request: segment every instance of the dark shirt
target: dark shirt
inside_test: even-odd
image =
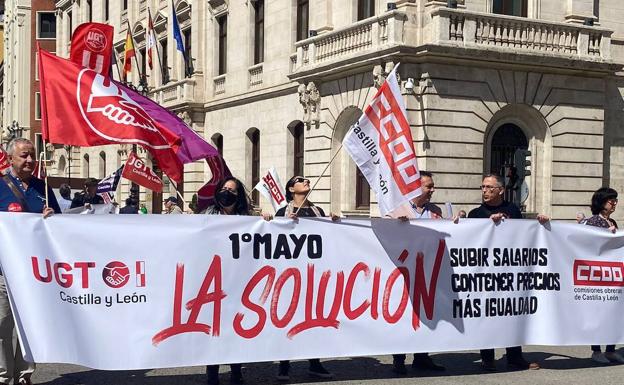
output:
[[[83,207],[86,203],[93,204],[104,204],[104,201],[102,197],[96,194],[92,197],[88,197],[86,193],[87,192],[80,192],[75,195],[72,201],[71,208]]]
[[[29,181],[26,191],[18,178],[9,173],[8,176],[13,184],[23,193],[27,207],[22,207],[22,212],[38,213],[42,213],[45,206],[45,182],[33,176]],[[0,178],[0,211],[9,211],[9,205],[21,206],[20,198],[16,197],[3,178]],[[55,213],[61,213],[61,209],[51,188],[48,188],[49,207],[53,209]]]
[[[138,206],[131,205],[127,205],[120,209],[119,214],[138,214],[139,209]]]
[[[297,213],[297,207],[293,207],[293,213],[296,212],[298,217],[316,217],[315,213],[314,212],[311,208],[307,207],[302,207]],[[281,217],[285,216],[286,210],[287,207],[282,207],[277,211],[275,215],[276,217],[281,216]],[[316,207],[319,212],[321,217],[324,217],[325,215],[324,211],[319,207]]]
[[[587,225],[604,228],[609,228],[613,225],[617,230],[618,226],[616,222],[616,221],[610,218],[606,219],[599,215],[593,215],[593,216],[585,220],[584,224]]]
[[[478,207],[470,211],[467,218],[489,218],[493,214],[501,213],[505,214],[506,218],[518,219],[522,219],[522,215],[520,210],[515,204],[505,201],[503,201],[501,205],[497,206],[490,206],[484,203],[483,203]]]

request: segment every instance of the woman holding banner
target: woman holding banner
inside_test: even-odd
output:
[[[250,205],[243,183],[235,177],[230,177],[223,180],[216,185],[215,204],[207,208],[203,213],[211,215],[251,215]],[[219,365],[209,365],[207,368],[207,385],[219,385]],[[230,382],[233,384],[239,384],[243,383],[242,368],[242,364],[230,364],[231,369]]]
[[[294,176],[286,183],[285,190],[285,195],[288,205],[279,209],[274,216],[288,217],[295,220],[299,217],[324,217],[325,214],[322,208],[316,206],[311,202],[307,198],[311,190],[310,185],[310,180],[301,176]],[[333,378],[333,374],[324,368],[319,359],[310,359],[308,373],[312,376],[325,379]],[[290,361],[286,360],[280,362],[278,373],[276,377],[279,381],[290,381],[289,375]],[[336,221],[340,217],[331,214],[332,220]]]
[[[591,207],[592,216],[584,221],[585,225],[605,228],[614,233],[618,228],[617,223],[610,216],[616,209],[618,201],[618,194],[616,190],[606,187],[602,187],[593,193],[590,209]],[[600,345],[591,345],[592,352],[591,359],[595,362],[602,364],[619,363],[624,363],[624,358],[615,351],[615,345],[606,345],[605,354],[602,353]]]

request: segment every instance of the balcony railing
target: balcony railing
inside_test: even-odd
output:
[[[536,53],[567,57],[574,57],[587,60],[610,60],[610,43],[612,31],[599,28],[503,15],[498,15],[452,9],[442,7],[432,11],[431,36],[433,44],[457,46],[464,47],[508,50],[518,53]]]
[[[195,95],[196,87],[196,80],[192,78],[188,78],[182,80],[166,84],[155,89],[150,93],[152,98],[153,99],[160,104],[167,105],[176,104],[172,102],[191,102],[195,101],[197,95]]]
[[[296,43],[297,54],[294,60],[296,70],[309,66],[332,61],[344,57],[380,49],[387,45],[392,45],[403,42],[403,26],[407,18],[405,13],[397,11],[392,11],[381,15],[363,20],[345,28],[339,29],[306,39]]]
[[[260,63],[253,66],[248,69],[249,75],[249,86],[250,88],[254,88],[262,85],[263,81],[263,63]]]
[[[214,87],[214,91],[213,92],[215,96],[218,95],[224,94],[225,92],[226,75],[224,74],[213,78]]]

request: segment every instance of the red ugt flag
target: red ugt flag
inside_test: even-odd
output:
[[[176,153],[181,142],[181,138],[153,119],[136,100],[136,93],[90,69],[81,67],[65,59],[59,58],[39,48],[39,60],[43,137],[47,142],[80,146],[93,146],[124,143],[141,145],[148,150],[157,161],[161,168],[170,178],[179,183],[182,179],[183,166]]]
[[[163,184],[161,180],[133,151],[129,156],[127,161],[123,169],[122,176],[123,177],[153,191],[162,192]]]
[[[107,24],[95,23],[85,23],[78,26],[73,33],[71,45],[70,60],[79,66],[89,68],[102,75],[107,78],[110,77],[110,71],[112,55],[113,27]]]

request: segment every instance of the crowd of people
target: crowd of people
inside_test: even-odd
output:
[[[103,203],[102,198],[96,194],[97,180],[87,178],[83,191],[72,197],[69,185],[62,185],[59,191],[62,198],[57,199],[53,191],[41,180],[33,176],[36,157],[34,145],[28,139],[18,138],[10,142],[7,147],[11,167],[0,180],[0,211],[40,213],[46,218],[74,208]],[[30,378],[34,370],[34,365],[23,360],[19,345],[13,342],[15,333],[13,316],[9,305],[4,278],[0,272],[0,384],[8,384],[12,380],[21,385],[31,384]],[[494,173],[484,176],[481,186],[482,203],[468,213],[461,210],[453,220],[458,222],[460,218],[489,218],[497,223],[506,219],[522,219],[522,213],[516,205],[504,199],[505,188],[504,179]],[[230,177],[223,180],[216,186],[215,204],[200,213],[210,215],[254,215],[244,184],[236,178]],[[307,198],[310,188],[310,180],[297,174],[289,179],[285,187],[287,205],[276,212],[275,216],[293,218],[326,216],[322,208],[315,205]],[[581,212],[577,216],[577,223],[604,228],[614,233],[619,226],[611,217],[617,206],[619,196],[613,188],[602,187],[593,194],[590,205],[592,216],[587,218]],[[431,202],[435,189],[434,174],[421,170],[422,194],[410,202],[411,212],[409,218],[432,219],[442,219],[442,210]],[[525,360],[520,346],[506,348],[507,368],[519,370],[540,369],[539,364]],[[607,345],[603,354],[599,345],[591,346],[591,359],[600,364],[624,364],[624,358],[615,351],[615,345]],[[444,371],[445,367],[433,361],[428,353],[415,353],[411,367],[421,370]],[[481,368],[486,371],[497,371],[494,349],[483,349],[481,353]],[[319,378],[333,378],[332,374],[324,367],[319,359],[309,359],[309,374]],[[146,213],[145,206],[140,206],[135,198],[128,198],[119,213],[126,214]],[[398,375],[406,375],[406,354],[393,355],[393,372]],[[164,202],[165,214],[182,214],[177,197],[169,197]],[[231,363],[231,383],[238,384],[243,382],[242,365],[238,363]],[[290,361],[281,361],[278,366],[277,379],[281,381],[289,381]],[[209,385],[219,384],[219,365],[209,365],[207,369],[207,380]],[[547,216],[540,214],[536,219],[543,224],[550,220]],[[331,219],[337,221],[341,218],[330,212]],[[409,219],[405,216],[397,219],[404,221]],[[265,220],[271,220],[271,216],[264,215]]]

